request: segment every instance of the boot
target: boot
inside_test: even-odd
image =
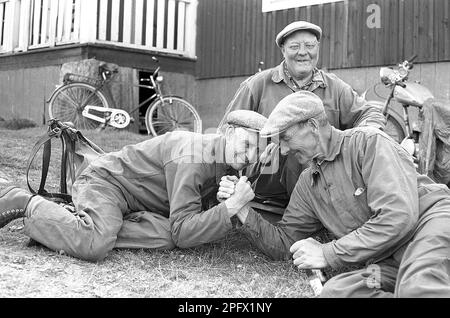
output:
[[[5,225],[9,223],[13,220],[19,218],[24,217],[26,208],[30,200],[34,195],[23,189],[18,187],[8,187],[0,192],[0,228],[4,227]]]

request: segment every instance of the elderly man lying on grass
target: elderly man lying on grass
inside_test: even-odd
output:
[[[366,264],[368,268],[340,274],[326,282],[321,297],[450,297],[450,190],[444,185],[435,183],[429,178],[416,172],[412,159],[404,149],[379,129],[364,127],[341,131],[329,125],[321,99],[308,91],[300,91],[285,97],[274,109],[261,132],[261,137],[279,135],[282,154],[289,151],[302,163],[310,162],[310,167],[301,174],[282,219],[277,225],[270,224],[246,205],[237,215],[242,224],[241,229],[262,251],[276,259],[294,259],[294,264],[301,269],[322,269],[330,266],[336,269],[345,266]],[[240,191],[231,178],[221,181],[218,197],[228,199]],[[322,244],[310,237],[324,227],[338,239]]]
[[[203,135],[187,132],[172,132],[134,145],[126,146],[120,151],[106,154],[93,161],[74,183],[73,192],[74,212],[18,187],[10,187],[0,191],[0,228],[17,218],[24,217],[25,232],[29,237],[53,250],[60,251],[85,260],[97,261],[106,257],[108,252],[114,248],[172,249],[176,246],[186,248],[221,239],[232,227],[231,219],[254,195],[246,178],[242,177],[236,185],[239,194],[215,206],[210,207],[211,198],[215,199],[219,181],[225,174],[236,173],[257,159],[258,133],[266,121],[265,117],[253,111],[239,110],[228,114],[228,126],[225,135],[207,134]]]

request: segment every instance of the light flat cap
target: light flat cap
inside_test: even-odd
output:
[[[267,120],[266,117],[254,111],[246,110],[236,110],[230,112],[227,116],[227,121],[226,119],[227,124],[240,127],[259,132],[264,126]]]
[[[320,41],[322,34],[322,29],[318,26],[314,24],[310,23],[306,21],[297,21],[288,25],[281,31],[280,31],[276,37],[276,43],[280,49],[286,37],[293,33],[297,31],[304,30],[308,31],[312,33],[316,36],[317,40]]]
[[[325,113],[325,111],[322,100],[318,96],[311,92],[307,91],[298,91],[287,96],[278,103],[268,118],[266,123],[260,133],[261,137],[265,138],[274,136],[284,131],[294,124],[306,121],[309,119]]]

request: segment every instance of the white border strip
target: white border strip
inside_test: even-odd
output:
[[[282,10],[292,8],[302,7],[320,4],[336,2],[342,1],[344,0],[262,0],[262,12],[266,12]]]

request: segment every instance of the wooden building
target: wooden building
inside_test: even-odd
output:
[[[84,70],[83,63],[95,61],[102,61],[116,64],[120,67],[117,80],[125,83],[138,84],[143,75],[154,70],[156,65],[151,56],[157,56],[165,79],[164,88],[166,93],[183,96],[194,104],[195,68],[195,51],[197,0],[0,0],[0,116],[4,118],[13,117],[28,117],[39,123],[44,123],[47,118],[46,102],[57,85],[61,84],[63,70]],[[152,92],[125,85],[114,85],[116,106],[130,111],[140,100],[144,100]],[[132,129],[136,131],[139,129],[137,120]]]
[[[360,93],[379,82],[379,66],[393,65],[414,54],[418,55],[416,67],[412,70],[412,79],[420,81],[438,97],[450,99],[450,1],[446,0],[136,0],[0,0],[0,117],[9,117],[15,114],[25,115],[41,123],[45,114],[45,101],[61,79],[61,71],[67,64],[92,59],[115,63],[120,66],[121,81],[138,84],[141,72],[150,72],[156,67],[150,56],[156,55],[160,58],[168,92],[182,96],[196,106],[203,120],[203,128],[214,130],[240,83],[258,70],[259,62],[264,61],[264,68],[273,67],[282,61],[281,53],[275,43],[275,35],[288,23],[298,20],[306,20],[320,25],[323,30],[320,52],[319,66],[335,73],[349,83]],[[129,104],[140,99],[142,91],[117,87],[120,107],[130,110]],[[266,9],[277,3],[289,5]]]
[[[263,61],[265,68],[272,67],[280,63],[282,59],[281,53],[275,42],[276,34],[288,24],[297,20],[304,20],[320,25],[323,30],[320,51],[319,66],[333,72],[350,84],[360,93],[379,82],[379,66],[394,65],[417,53],[416,65],[411,74],[411,79],[420,81],[438,97],[450,99],[450,0],[348,0],[344,1],[284,0],[207,0],[199,2],[197,18],[197,91],[202,92],[197,102],[203,115],[205,128],[217,125],[226,106],[243,80],[257,71],[259,61]],[[291,3],[291,8],[263,12],[263,3]],[[306,6],[301,4],[313,2],[322,4]],[[378,93],[383,96],[383,87],[378,87]]]

